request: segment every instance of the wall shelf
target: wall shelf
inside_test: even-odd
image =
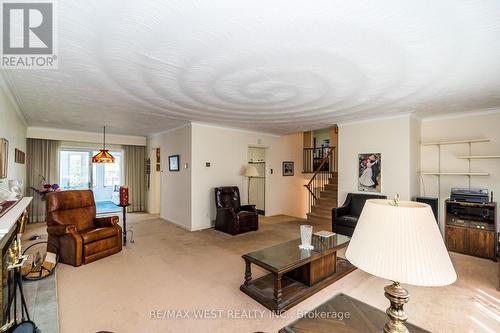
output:
[[[448,141],[436,142],[422,142],[421,144],[424,146],[431,146],[438,145],[436,146],[445,145],[462,144],[479,143],[484,142],[488,142],[491,140],[489,139],[471,139],[467,140]]]
[[[441,204],[441,176],[466,176],[468,179],[468,188],[471,189],[472,176],[489,176],[490,174],[486,172],[472,172],[472,160],[477,159],[500,159],[500,156],[496,155],[472,155],[472,144],[490,142],[490,139],[481,138],[483,139],[468,139],[451,141],[421,142],[421,146],[433,146],[437,151],[437,171],[420,171],[421,179],[424,187],[423,191],[425,196],[425,183],[422,176],[427,175],[436,176],[438,193],[437,194],[437,198]],[[455,158],[467,160],[468,167],[466,172],[448,172],[442,171],[441,154],[442,146],[449,145],[455,145],[457,144],[462,144],[466,145],[467,149],[466,155],[455,156],[457,157]],[[444,235],[444,224],[439,223],[441,231]],[[437,218],[441,221],[441,216]]]
[[[423,171],[422,170],[421,175],[435,175],[439,176],[442,175],[461,176],[489,176],[489,173],[481,172],[427,172]]]
[[[465,155],[461,156],[457,156],[457,158],[462,159],[500,159],[500,155]]]

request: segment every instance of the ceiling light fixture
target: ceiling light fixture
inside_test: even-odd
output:
[[[115,159],[108,151],[105,147],[105,127],[104,125],[103,136],[103,149],[100,150],[96,155],[92,157],[92,163],[114,163]]]

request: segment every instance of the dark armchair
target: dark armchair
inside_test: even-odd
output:
[[[357,193],[349,193],[343,205],[340,207],[332,209],[332,230],[333,232],[351,237],[353,233],[360,215],[367,199],[387,199],[387,196],[380,195]]]
[[[215,188],[215,200],[217,212],[215,225],[215,229],[221,231],[234,235],[250,231],[254,231],[258,230],[258,214],[254,205],[241,205],[240,200],[240,195],[238,187],[234,186],[222,187]]]

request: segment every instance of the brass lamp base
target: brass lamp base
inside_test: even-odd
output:
[[[409,300],[409,292],[400,285],[399,282],[393,282],[393,284],[389,285],[384,288],[385,292],[385,297],[389,299],[391,306],[385,311],[391,320],[385,324],[384,329],[384,333],[410,333],[404,323],[407,321],[407,317],[404,311],[403,307]]]

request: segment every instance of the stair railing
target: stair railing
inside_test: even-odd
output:
[[[317,204],[320,196],[321,191],[325,190],[325,185],[328,184],[329,180],[333,175],[335,166],[334,155],[335,147],[329,147],[325,155],[308,183],[304,185],[307,189],[309,193],[309,212],[311,212],[311,207]],[[324,171],[326,163],[328,163],[328,167]]]
[[[319,165],[323,159],[328,153],[328,151],[333,147],[317,147],[313,148],[303,148],[303,173],[314,173]],[[323,169],[327,169],[331,166],[327,163],[323,164]]]

